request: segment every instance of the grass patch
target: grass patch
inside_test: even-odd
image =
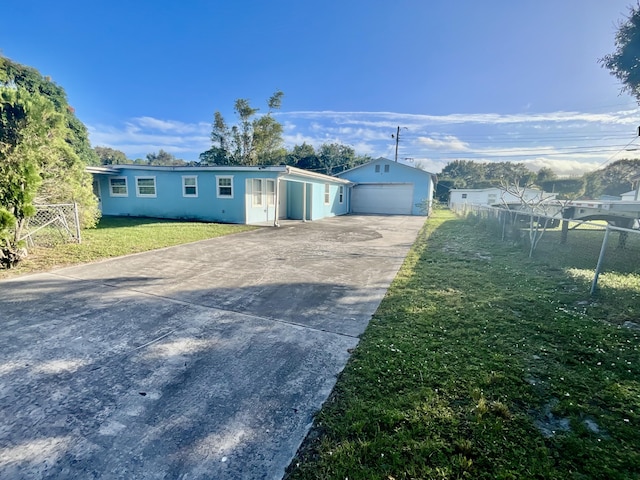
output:
[[[0,279],[23,274],[50,270],[54,268],[90,262],[113,257],[156,249],[256,229],[252,226],[177,221],[157,219],[122,217],[102,217],[96,228],[82,231],[82,244],[59,244],[46,247],[34,247],[29,250],[29,256],[14,269],[0,271]]]
[[[447,211],[438,211],[427,223],[339,379],[333,393],[315,420],[315,426],[287,471],[287,479],[455,479],[588,478],[619,479],[640,478],[640,378],[639,331],[607,322],[621,307],[603,298],[597,306],[588,300],[588,282],[558,267],[526,257],[519,248],[498,242],[489,233]]]
[[[611,322],[620,324],[640,319],[640,233],[628,234],[624,248],[620,247],[620,232],[611,232],[606,249],[596,296],[583,301],[584,308],[590,310],[589,314],[595,318],[603,318]],[[604,229],[607,222],[599,221],[581,225],[569,230],[566,244],[561,244],[561,234],[560,227],[546,231],[534,253],[535,263],[547,265],[550,271],[560,270],[569,278],[569,282],[557,284],[558,288],[575,289],[582,293],[589,291],[605,234]],[[474,227],[492,238],[485,240],[503,246],[513,242],[510,238],[503,242],[498,240],[501,236],[501,225],[491,219],[480,219],[470,216],[469,221],[473,223]],[[515,242],[521,244],[522,252],[528,254],[529,246],[524,242]],[[518,236],[526,235],[526,229],[522,229]],[[507,237],[514,237],[513,232]]]

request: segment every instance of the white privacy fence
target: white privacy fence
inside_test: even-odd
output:
[[[529,255],[557,267],[593,272],[591,277],[591,295],[597,291],[598,283],[601,274],[612,273],[623,275],[627,278],[640,278],[640,230],[614,227],[609,225],[604,221],[580,221],[562,218],[559,214],[551,217],[540,212],[531,213],[481,205],[455,204],[450,207],[456,213],[479,223],[499,241],[512,245],[521,245]]]
[[[76,203],[69,204],[44,204],[34,205],[36,212],[34,216],[29,218],[21,235],[20,241],[25,241],[28,246],[49,246],[62,243],[81,243],[81,233],[78,211],[78,207]]]

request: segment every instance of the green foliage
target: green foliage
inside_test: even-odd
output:
[[[301,145],[295,145],[292,150],[288,153],[286,161],[288,165],[294,166],[298,168],[316,171],[320,171],[322,168],[318,157],[313,146],[305,143]]]
[[[0,56],[0,85],[23,88],[33,94],[41,95],[52,102],[56,111],[63,115],[67,128],[65,135],[65,140],[71,147],[84,165],[99,165],[99,158],[91,148],[86,128],[75,115],[75,111],[68,103],[64,89],[53,82],[47,77],[43,77],[36,69],[22,65],[7,58]]]
[[[260,109],[252,107],[248,99],[236,99],[234,109],[239,123],[229,128],[221,113],[217,111],[214,114],[211,137],[212,145],[210,149],[200,154],[200,163],[211,165],[267,165],[277,163],[285,158],[285,153],[282,148],[282,138],[283,126],[272,116],[273,110],[280,109],[283,95],[282,91],[276,91],[268,100],[267,104],[269,109],[266,115],[256,116]]]
[[[352,147],[338,143],[322,144],[316,152],[313,146],[304,143],[301,145],[297,145],[286,155],[286,164],[299,168],[314,171],[328,175],[334,175],[367,162],[372,159],[368,156],[357,155],[355,151]]]
[[[149,165],[164,166],[184,166],[187,164],[184,160],[176,158],[174,155],[161,149],[158,153],[154,152],[147,154],[147,161]]]
[[[10,267],[18,260],[17,249],[26,220],[35,213],[33,203],[42,181],[40,174],[41,166],[45,163],[51,149],[50,144],[55,144],[55,132],[59,123],[59,116],[55,111],[52,103],[40,96],[19,88],[0,87],[0,256],[3,266]]]
[[[98,146],[94,148],[94,151],[100,160],[100,165],[118,165],[131,164],[134,162],[127,158],[125,153],[119,150],[114,149],[109,147],[104,147]]]
[[[640,69],[637,68],[640,63],[640,4],[629,8],[629,12],[627,18],[623,21],[619,23],[615,39],[616,50],[611,54],[605,56],[599,60],[601,65],[605,68],[622,83],[622,90],[626,91],[640,101]]]
[[[554,180],[558,177],[553,170],[547,167],[542,167],[544,168],[539,169],[536,175],[535,184],[541,187],[543,182],[548,181]]]
[[[37,201],[45,203],[60,203],[77,202],[80,206],[81,223],[86,227],[94,226],[99,215],[97,200],[93,194],[91,175],[84,170],[87,164],[99,165],[99,157],[90,147],[86,128],[75,116],[73,108],[68,105],[64,90],[34,69],[14,62],[4,57],[0,57],[0,86],[3,92],[2,134],[5,147],[0,155],[11,155],[14,165],[12,171],[34,172],[36,168],[41,180],[36,193]],[[17,228],[20,229],[23,223],[19,213]],[[19,163],[25,163],[23,167],[15,166]],[[15,145],[9,150],[7,145]]]
[[[515,184],[522,186],[530,185],[536,181],[536,174],[527,169],[524,164],[511,162],[491,162],[485,163],[468,160],[454,160],[446,165],[440,174],[440,182],[451,182],[446,185],[455,185],[455,188],[468,188],[472,189]]]
[[[640,159],[622,159],[607,165],[604,169],[598,170],[587,175],[587,185],[591,187],[591,191],[587,191],[586,194],[590,198],[596,198],[602,195],[617,195],[632,190],[633,186],[632,179],[640,174]]]

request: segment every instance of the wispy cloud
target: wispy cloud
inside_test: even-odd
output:
[[[429,148],[463,152],[469,150],[468,144],[455,137],[456,136],[446,135],[446,136],[439,138],[421,136],[416,139],[418,143],[425,146]]]
[[[305,143],[318,147],[324,143],[339,143],[349,145],[359,154],[391,157],[395,155],[395,140],[392,136],[400,125],[399,158],[418,163],[436,172],[453,159],[466,159],[478,161],[513,161],[525,163],[535,169],[545,165],[563,174],[577,174],[596,168],[606,161],[636,155],[627,151],[629,146],[633,149],[640,108],[628,108],[604,113],[566,111],[510,114],[485,113],[433,115],[386,112],[292,111],[277,113],[277,117],[284,127],[283,139],[287,148]],[[128,120],[120,125],[95,125],[89,127],[92,143],[120,149],[132,158],[143,157],[147,153],[163,149],[187,160],[196,160],[200,153],[210,148],[210,124],[203,121],[188,123],[170,119],[158,119],[148,116],[140,116]]]
[[[345,124],[356,123],[369,126],[386,127],[395,125],[399,122],[419,125],[430,124],[526,124],[534,123],[564,122],[579,122],[630,125],[637,125],[639,108],[607,113],[589,113],[562,111],[547,113],[499,114],[495,113],[434,115],[400,113],[392,112],[348,112],[326,111],[295,111],[278,113],[278,115],[290,118],[323,119]]]
[[[91,143],[95,146],[105,146],[121,150],[131,158],[144,157],[147,153],[156,152],[162,149],[178,156],[185,154],[186,159],[196,159],[199,152],[207,150],[210,146],[209,134],[211,126],[205,122],[191,123],[192,124],[177,121],[157,119],[147,116],[133,118],[121,125],[88,125]]]

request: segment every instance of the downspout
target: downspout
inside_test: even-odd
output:
[[[275,196],[275,208],[274,223],[274,227],[279,227],[280,225],[278,219],[279,221],[279,215],[280,185],[280,176],[276,177]]]

